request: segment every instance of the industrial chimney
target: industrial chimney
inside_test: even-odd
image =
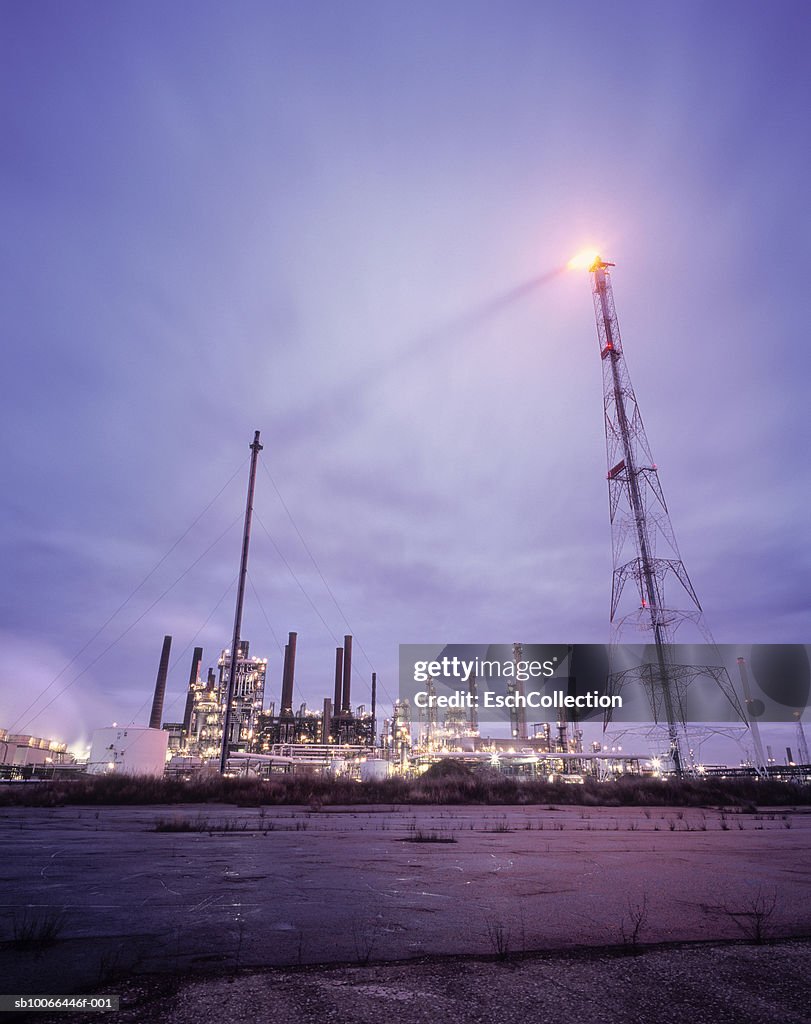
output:
[[[376,672],[372,672],[371,683],[371,737],[372,741],[371,746],[377,747],[376,738],[376,708],[377,686],[377,677]]]
[[[187,697],[184,711],[183,726],[183,733],[188,736],[191,729],[191,719],[193,711],[194,701],[194,690],[199,678],[199,669],[202,659],[203,650],[202,647],[195,647],[192,660],[188,685]]]
[[[284,716],[285,708],[285,694],[289,663],[289,644],[285,644],[284,649],[282,676],[282,683],[280,697],[280,716]]]
[[[342,647],[337,647],[336,651],[334,693],[332,705],[332,711],[334,716],[339,715],[341,710],[342,698],[343,664],[343,658],[344,652]]]
[[[343,685],[341,713],[344,715],[351,715],[351,705],[350,701],[351,683],[352,651],[352,635],[345,635],[344,640],[343,673]]]
[[[331,732],[332,720],[332,701],[328,698],[324,698],[321,737],[321,743],[326,745],[329,741]]]
[[[288,642],[285,646],[285,655],[283,672],[280,717],[292,717],[292,711],[297,632],[290,632]]]
[[[172,638],[169,634],[164,637],[163,645],[155,687],[149,725],[150,729],[160,729],[163,711],[163,707],[168,670]]]

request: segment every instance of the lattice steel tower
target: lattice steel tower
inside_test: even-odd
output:
[[[604,409],[613,564],[611,607],[612,641],[654,643],[654,661],[637,669],[612,675],[611,688],[617,694],[632,677],[643,682],[656,721],[666,720],[674,766],[679,775],[685,769],[680,739],[686,727],[684,700],[687,688],[699,675],[713,678],[740,717],[746,721],[726,669],[719,665],[675,665],[672,646],[682,625],[691,622],[706,643],[715,644],[704,621],[701,605],[682,561],[624,357],[609,271],[613,265],[597,257],[590,269],[603,376]],[[651,639],[640,639],[640,631]]]

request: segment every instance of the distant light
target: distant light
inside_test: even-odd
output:
[[[578,253],[569,260],[566,267],[571,270],[590,270],[593,265],[599,258],[599,253],[593,249],[587,249]]]

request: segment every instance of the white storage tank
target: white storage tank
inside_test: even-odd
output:
[[[167,731],[140,727],[114,727],[94,730],[92,735],[90,756],[87,769],[89,773],[100,774],[116,772],[124,774],[162,776],[165,769],[169,735]]]
[[[370,782],[383,781],[388,777],[390,768],[390,763],[383,759],[368,759],[360,764],[360,777],[362,782]]]

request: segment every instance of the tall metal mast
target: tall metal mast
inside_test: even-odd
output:
[[[689,684],[701,674],[713,678],[742,719],[744,714],[724,667],[673,665],[672,646],[679,627],[690,621],[709,644],[714,642],[703,620],[701,605],[682,561],[624,357],[609,271],[613,265],[597,257],[590,269],[598,338],[603,369],[603,392],[613,564],[611,607],[612,639],[617,643],[632,628],[652,634],[656,660],[636,673],[647,689],[656,721],[662,713],[667,725],[674,768],[680,775],[684,767],[679,735],[685,728],[683,698]],[[669,580],[677,583],[678,600],[669,601],[664,589]],[[627,672],[613,682],[618,690],[626,680]],[[636,585],[630,593],[625,588],[630,580]]]
[[[229,748],[233,701],[237,671],[238,651],[240,639],[250,537],[258,453],[264,448],[259,442],[260,432],[257,430],[250,448],[252,452],[244,523],[242,547],[237,594],[225,710],[220,761],[220,773],[225,772]]]
[[[755,768],[759,775],[766,777],[768,773],[768,762],[764,753],[759,730],[758,720],[754,708],[754,703],[752,699],[746,663],[744,657],[738,657],[737,662],[741,678],[743,692],[748,722],[753,741],[755,757]]]

